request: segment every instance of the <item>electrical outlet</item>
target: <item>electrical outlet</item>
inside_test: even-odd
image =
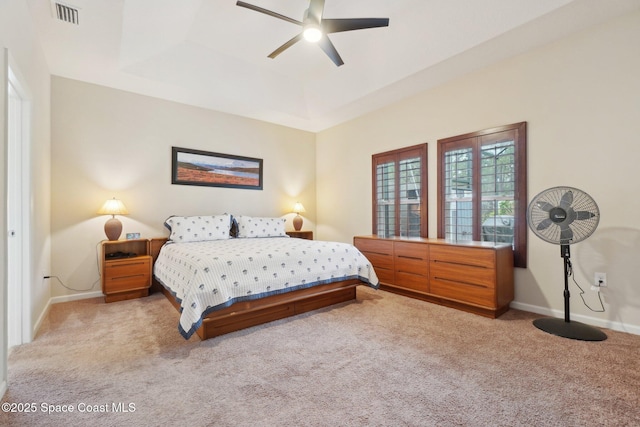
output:
[[[597,271],[594,275],[594,286],[601,287],[606,287],[607,285],[607,280],[606,273],[598,272]]]

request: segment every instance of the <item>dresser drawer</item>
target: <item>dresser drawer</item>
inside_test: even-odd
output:
[[[376,270],[376,272],[378,268],[392,270],[393,268],[393,257],[389,256],[371,252],[361,251],[365,257],[369,260]]]
[[[422,292],[429,292],[429,278],[427,275],[423,275],[402,271],[396,271],[395,276],[395,286],[403,288],[416,290]]]
[[[444,280],[453,282],[457,282],[494,289],[495,287],[495,277],[496,273],[494,268],[485,268],[446,262],[437,260],[430,263],[430,276],[431,280]]]
[[[457,246],[449,246],[431,245],[429,253],[430,259],[432,261],[443,261],[455,264],[467,265],[493,269],[495,266],[495,251],[491,249],[484,249],[468,248]]]
[[[416,259],[399,257],[400,258],[396,258],[395,265],[395,269],[397,273],[408,273],[416,275],[423,276],[427,278],[429,274],[429,265],[428,261]]]
[[[394,280],[393,245],[392,242],[372,239],[360,238],[354,238],[354,244],[372,264],[377,275],[381,283],[388,284],[392,284]]]
[[[391,257],[393,254],[393,243],[390,241],[362,238],[354,238],[354,244],[360,251],[365,252],[378,254]]]
[[[395,280],[394,270],[393,269],[383,268],[379,267],[374,264],[374,270],[378,278],[382,284],[393,284]]]
[[[435,295],[447,298],[479,305],[492,308],[495,304],[495,269],[472,266],[435,260],[430,263],[430,292]]]
[[[422,260],[426,262],[429,260],[429,246],[425,244],[417,243],[395,242],[394,247],[394,256],[401,258],[405,258],[417,260]]]
[[[473,284],[468,282],[454,281],[442,278],[434,278],[432,275],[429,285],[431,294],[457,301],[473,304],[491,309],[496,309],[496,294],[493,288]]]
[[[428,276],[428,266],[429,262],[428,253],[428,246],[423,244],[413,243],[405,243],[395,242],[394,246],[395,268],[396,272],[410,273],[415,275]]]
[[[396,286],[428,293],[429,268],[428,251],[428,246],[420,243],[406,242],[394,242],[395,276],[395,282]]]

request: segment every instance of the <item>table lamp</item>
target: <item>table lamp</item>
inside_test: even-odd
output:
[[[296,231],[300,231],[302,227],[303,221],[302,216],[301,218],[300,213],[306,212],[306,211],[303,205],[299,202],[298,202],[294,204],[293,212],[297,214],[294,218],[293,221],[294,228]]]
[[[118,240],[122,231],[122,223],[114,215],[129,215],[128,211],[122,202],[114,197],[114,198],[106,201],[96,214],[105,215],[112,215],[112,218],[108,219],[104,226],[105,234],[110,241]]]

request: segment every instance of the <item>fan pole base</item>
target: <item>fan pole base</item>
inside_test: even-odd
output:
[[[541,330],[551,334],[566,338],[585,341],[602,341],[607,339],[607,335],[598,329],[589,325],[574,321],[566,322],[565,320],[557,318],[541,318],[533,321],[534,326]]]

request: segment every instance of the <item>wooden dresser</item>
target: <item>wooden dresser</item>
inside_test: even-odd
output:
[[[384,290],[452,307],[485,316],[495,318],[507,311],[514,296],[513,261],[512,245],[483,242],[455,242],[439,239],[390,237],[386,238],[371,235],[354,237],[354,244],[372,263]]]

